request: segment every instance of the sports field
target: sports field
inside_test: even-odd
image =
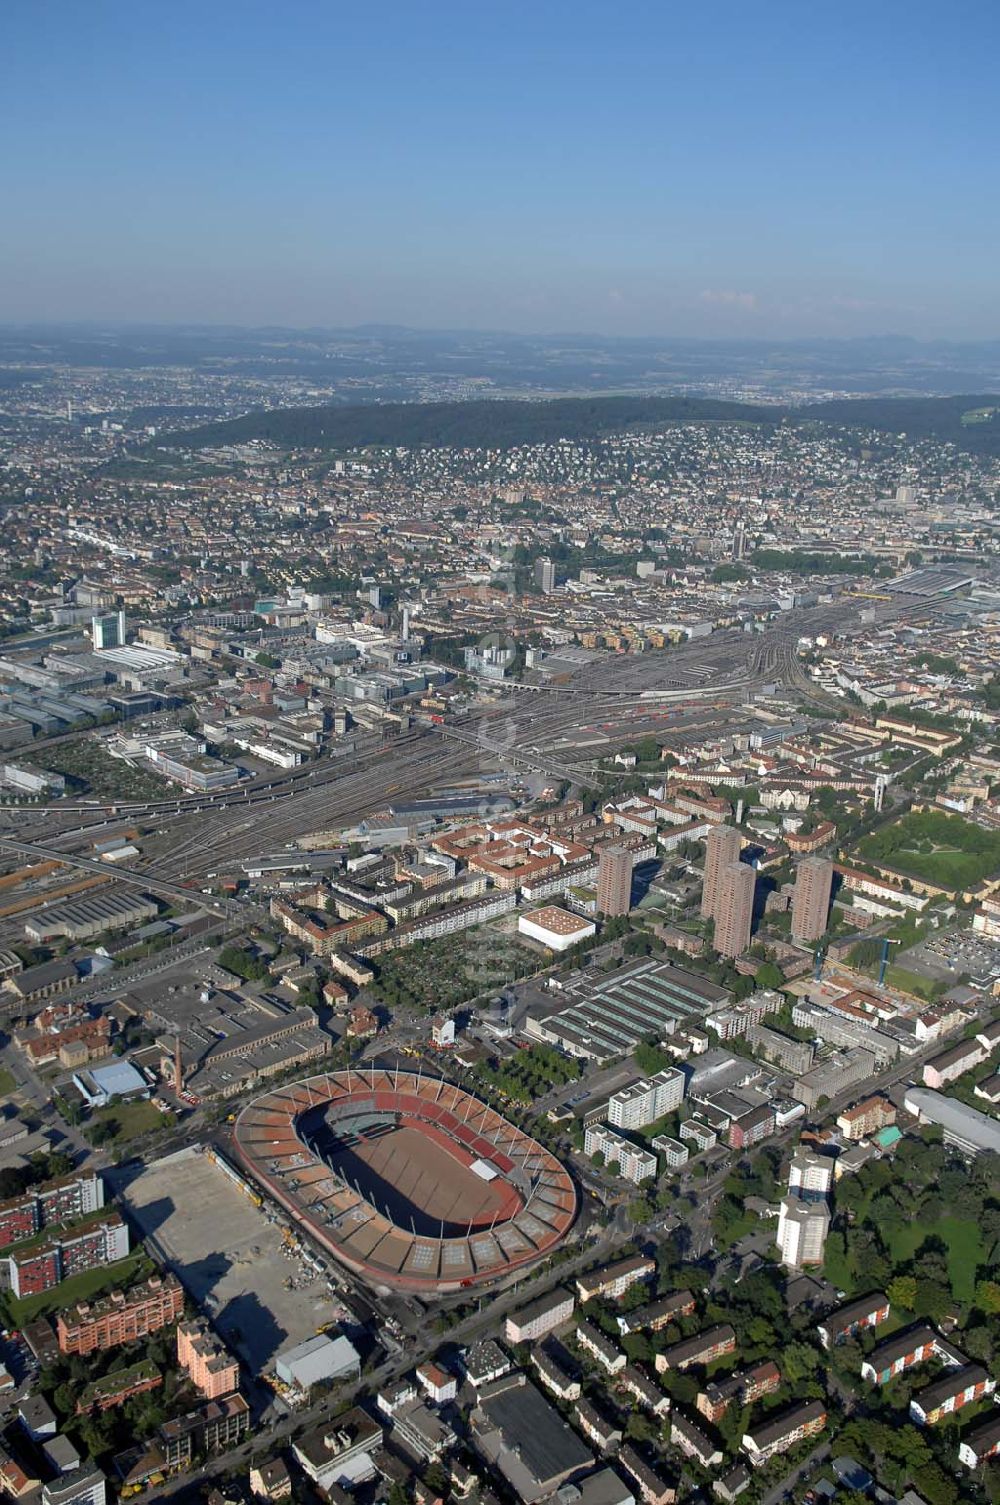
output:
[[[404,1125],[382,1134],[361,1139],[328,1157],[332,1167],[400,1225],[435,1237],[486,1225],[497,1219],[512,1216],[519,1203],[505,1182],[498,1179],[491,1182],[482,1179],[427,1125],[418,1128]]]

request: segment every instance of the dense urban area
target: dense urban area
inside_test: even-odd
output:
[[[98,341],[39,353],[25,337],[0,371],[0,1485],[11,1499],[55,1505],[171,1500],[352,1505],[670,1505],[675,1502],[987,1505],[1000,1489],[1000,398],[853,398],[857,390],[935,392],[933,369],[907,383],[834,369],[698,372],[691,351],[665,356],[646,386],[603,351],[497,350],[486,382],[482,349],[447,348],[435,367],[377,340],[142,360]],[[602,398],[573,399],[581,367],[607,361]]]

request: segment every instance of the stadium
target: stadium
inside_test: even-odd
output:
[[[568,1172],[546,1149],[471,1094],[445,1080],[397,1070],[366,1068],[318,1075],[264,1094],[241,1111],[234,1128],[234,1150],[247,1173],[307,1234],[371,1285],[438,1294],[498,1280],[552,1250],[568,1232],[576,1212],[576,1191]]]

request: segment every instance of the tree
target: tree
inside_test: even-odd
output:
[[[985,1279],[976,1282],[975,1293],[976,1305],[987,1315],[1000,1315],[1000,1282]]]
[[[887,1291],[891,1304],[912,1312],[916,1307],[918,1292],[918,1282],[914,1276],[902,1275],[893,1278],[888,1284]]]

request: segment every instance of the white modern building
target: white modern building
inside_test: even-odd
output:
[[[676,1109],[683,1101],[685,1081],[684,1073],[675,1068],[666,1068],[651,1078],[641,1080],[612,1095],[608,1104],[608,1122],[616,1128],[633,1130],[653,1122]]]
[[[587,1128],[585,1135],[585,1154],[602,1154],[607,1167],[616,1170],[624,1179],[637,1184],[657,1174],[657,1157],[649,1151],[638,1146],[605,1124],[594,1124]]]
[[[595,922],[553,905],[548,905],[521,915],[518,920],[519,933],[537,941],[553,951],[562,952],[597,933]]]
[[[800,1269],[808,1265],[819,1265],[823,1262],[825,1244],[830,1224],[830,1212],[825,1202],[805,1203],[792,1195],[781,1200],[776,1239],[782,1262],[788,1268]]]

